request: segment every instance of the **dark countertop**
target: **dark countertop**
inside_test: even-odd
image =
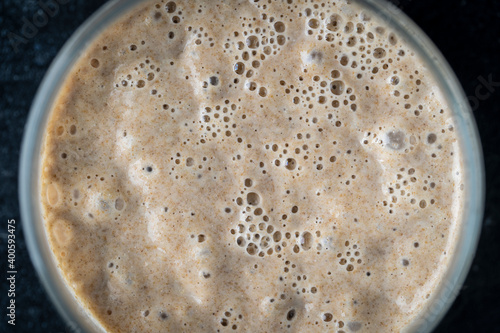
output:
[[[48,298],[35,273],[27,252],[22,231],[17,194],[17,173],[21,138],[32,99],[48,67],[58,51],[79,25],[95,11],[104,1],[88,0],[61,0],[60,10],[31,38],[20,44],[18,52],[14,52],[9,42],[8,32],[19,34],[26,18],[30,19],[41,8],[39,2],[32,0],[2,0],[0,4],[0,110],[0,174],[1,178],[0,197],[0,274],[5,277],[7,252],[6,237],[8,218],[18,221],[16,233],[17,241],[16,264],[18,268],[16,302],[17,315],[15,328],[7,325],[6,308],[8,284],[5,278],[1,278],[0,299],[0,332],[71,332],[59,316]],[[481,136],[485,159],[487,191],[482,234],[476,257],[467,279],[458,297],[436,332],[500,332],[500,240],[500,132],[499,128],[500,98],[500,87],[496,87],[489,97],[481,101],[474,113]],[[480,77],[487,79],[490,75],[493,81],[500,82],[500,0],[391,0],[401,8],[428,34],[445,56],[456,73],[467,95],[473,97],[480,84]]]

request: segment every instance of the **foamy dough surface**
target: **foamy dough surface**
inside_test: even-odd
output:
[[[65,279],[81,303],[109,332],[362,332],[390,332],[405,328],[424,308],[448,265],[460,221],[462,178],[461,155],[450,110],[428,71],[409,46],[375,17],[344,1],[317,2],[293,1],[179,1],[145,2],[97,37],[71,72],[52,111],[44,142],[41,198],[51,245]]]

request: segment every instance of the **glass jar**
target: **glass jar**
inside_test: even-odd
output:
[[[96,37],[109,26],[138,4],[138,0],[115,0],[106,4],[80,27],[65,45],[53,62],[44,79],[33,102],[23,138],[19,175],[19,198],[24,232],[31,259],[42,283],[56,307],[70,328],[76,332],[104,332],[104,328],[85,311],[63,279],[49,244],[41,212],[40,191],[41,151],[49,115],[60,89],[72,67]],[[400,34],[426,62],[453,113],[456,130],[459,136],[463,157],[466,184],[464,189],[465,203],[462,219],[463,223],[458,229],[458,245],[453,253],[448,270],[425,308],[415,320],[409,330],[413,332],[429,332],[433,330],[448,310],[459,292],[473,260],[480,232],[484,199],[484,170],[480,142],[472,112],[464,93],[456,77],[448,64],[432,42],[409,18],[398,9],[384,0],[358,0],[368,13],[379,17],[392,29]]]

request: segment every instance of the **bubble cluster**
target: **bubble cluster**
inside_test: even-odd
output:
[[[308,133],[304,135],[299,133],[295,136],[296,140],[293,145],[286,143],[282,146],[274,143],[264,145],[264,148],[269,151],[271,156],[273,156],[272,163],[275,167],[282,168],[288,171],[290,176],[293,178],[299,177],[304,172],[311,169],[319,172],[323,171],[330,172],[334,166],[333,163],[337,162],[337,157],[335,155],[325,156],[320,152],[322,147],[320,143],[314,143],[311,139],[311,135]],[[317,122],[317,118],[313,118],[313,123]]]
[[[360,259],[361,254],[360,250],[357,244],[352,244],[348,241],[344,242],[345,251],[337,253],[338,262],[341,266],[345,266],[346,271],[351,272],[355,270],[356,266],[361,265],[363,262],[361,258]]]
[[[239,313],[235,312],[233,308],[229,308],[227,311],[223,311],[220,319],[219,323],[222,328],[226,328],[234,330],[238,330],[238,328],[240,324],[244,318],[242,314],[237,314]]]
[[[256,189],[252,188],[255,184],[251,178],[246,178],[243,182],[244,188],[241,192],[242,196],[238,197],[234,200],[241,210],[241,220],[236,228],[231,229],[231,234],[234,235],[237,246],[245,250],[248,255],[262,257],[275,254],[279,256],[287,250],[291,250],[290,254],[296,254],[315,249],[318,242],[313,233],[309,231],[302,231],[288,232],[283,229],[286,225],[285,223],[281,228],[275,219],[275,214],[269,216],[264,206],[265,201]],[[295,205],[290,208],[290,214],[297,214],[299,211],[299,206]],[[282,214],[279,219],[284,222],[288,219],[288,214]]]
[[[281,252],[278,244],[275,248],[273,245],[281,239],[281,233],[275,230],[274,226],[270,223],[270,219],[263,208],[263,199],[259,193],[252,188],[254,181],[250,178],[246,178],[244,181],[245,190],[241,192],[243,197],[239,197],[235,199],[236,204],[242,208],[241,215],[242,220],[235,229],[231,229],[231,234],[233,234],[237,245],[245,250],[248,255],[263,257],[266,255],[271,255],[275,252]]]
[[[242,139],[237,134],[237,124],[234,118],[240,107],[226,99],[222,105],[206,106],[200,110],[200,120],[198,120],[201,132],[199,138],[199,143],[204,144],[212,141],[219,142],[223,142],[227,139],[237,140],[238,143],[243,143]]]
[[[133,71],[121,73],[118,74],[115,83],[115,88],[128,89],[148,89],[150,94],[158,98],[162,98],[162,93],[158,93],[159,89],[159,82],[156,78],[161,69],[155,62],[148,58],[146,58],[142,61],[141,61],[135,66]],[[131,45],[131,51],[133,48]],[[135,45],[132,46],[136,47]]]
[[[395,179],[387,184],[386,191],[388,198],[389,199],[382,202],[383,206],[388,208],[388,213],[393,214],[395,209],[400,206],[407,208],[413,208],[419,210],[424,210],[427,206],[436,204],[436,199],[433,194],[436,189],[437,184],[432,179],[432,175],[426,175],[421,173],[418,168],[403,168],[405,167],[399,169],[395,175]]]

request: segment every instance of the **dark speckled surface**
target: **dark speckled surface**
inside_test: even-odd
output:
[[[60,0],[60,9],[36,34],[19,45],[18,52],[14,52],[8,37],[10,32],[20,35],[24,17],[31,20],[36,12],[41,8],[39,2],[34,0],[1,0],[0,8],[0,217],[0,332],[67,332],[71,331],[60,318],[39,282],[28,255],[22,232],[17,195],[17,174],[20,144],[24,126],[33,97],[48,67],[58,51],[79,25],[95,11],[105,1],[85,0]],[[500,332],[500,222],[500,86],[493,88],[489,97],[481,101],[474,113],[481,136],[485,159],[487,191],[482,234],[476,257],[467,279],[456,301],[436,332]],[[473,97],[482,77],[500,83],[500,0],[393,0],[428,34],[448,60],[462,84],[467,95]],[[6,311],[8,286],[5,278],[7,269],[7,219],[17,219],[17,244],[16,327],[7,325]]]

